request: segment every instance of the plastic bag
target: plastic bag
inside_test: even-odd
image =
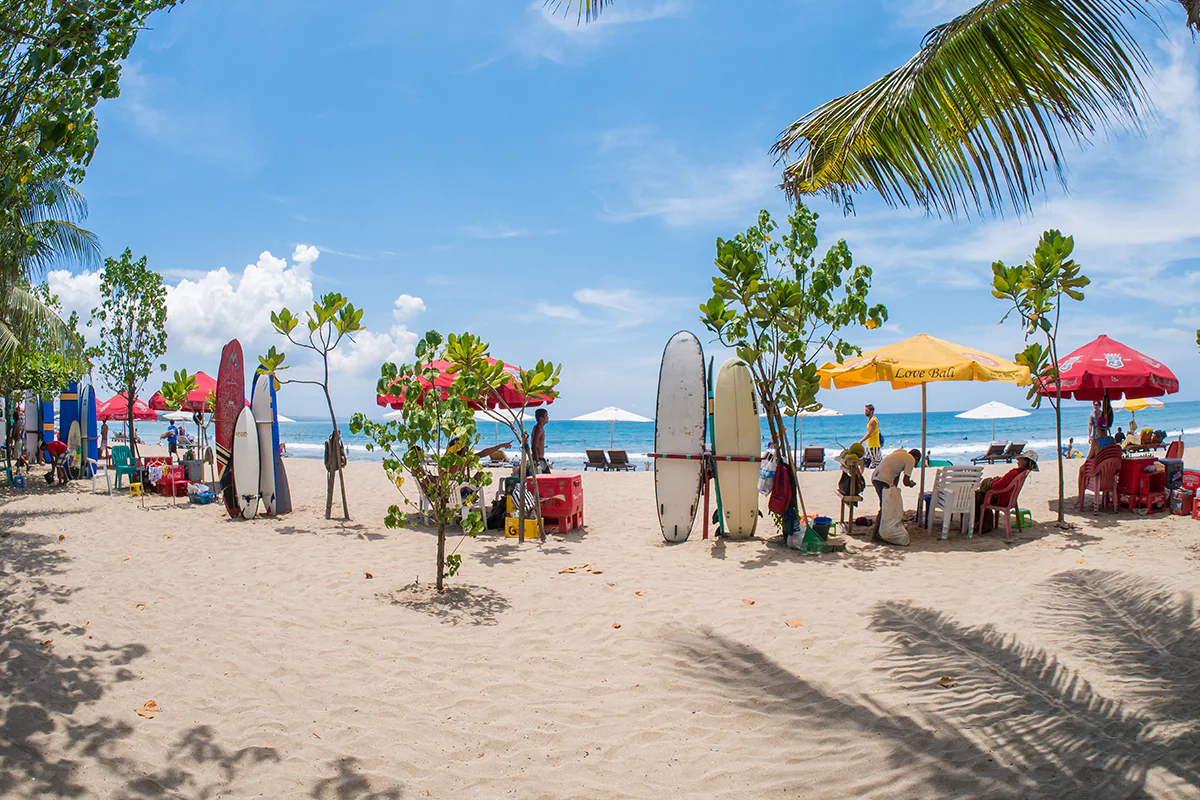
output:
[[[882,540],[893,545],[909,546],[909,536],[904,523],[904,509],[902,492],[899,487],[890,487],[884,491],[881,512],[879,535]]]
[[[768,449],[762,458],[758,486],[758,491],[763,494],[770,494],[773,490],[778,463],[778,458],[774,447]]]

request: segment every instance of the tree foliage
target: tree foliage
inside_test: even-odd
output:
[[[137,447],[133,424],[133,407],[138,394],[153,370],[166,371],[165,364],[157,363],[167,350],[166,305],[167,292],[161,275],[149,269],[145,255],[135,261],[131,250],[127,248],[119,258],[106,258],[100,285],[101,306],[93,309],[88,325],[99,327],[100,342],[93,352],[100,372],[110,387],[118,388],[127,394],[129,411],[127,426],[131,446]]]
[[[1030,262],[1010,267],[999,261],[993,264],[992,296],[1010,303],[1012,307],[1001,320],[1001,324],[1015,313],[1023,326],[1026,349],[1015,356],[1016,362],[1028,367],[1034,379],[1028,394],[1034,408],[1039,407],[1043,397],[1038,391],[1040,387],[1055,386],[1056,392],[1048,397],[1056,415],[1059,486],[1058,523],[1064,522],[1064,486],[1061,419],[1061,386],[1058,379],[1058,363],[1057,338],[1063,298],[1084,301],[1084,290],[1091,282],[1082,272],[1080,265],[1071,258],[1074,248],[1074,237],[1065,237],[1058,229],[1043,233]]]
[[[341,437],[329,388],[330,373],[329,356],[344,340],[353,342],[355,334],[365,329],[361,322],[363,313],[339,293],[328,293],[313,304],[311,311],[305,311],[302,317],[285,308],[271,314],[271,321],[277,333],[296,346],[314,353],[321,359],[322,375],[321,380],[291,379],[279,382],[319,386],[322,390],[328,407],[332,429],[328,445],[333,453],[332,460],[327,460],[327,482],[326,519],[331,518],[335,477],[339,480],[344,519],[350,519],[346,494]],[[277,373],[285,369],[286,354],[272,346],[266,354],[260,356],[260,370],[278,379]]]
[[[88,371],[89,365],[82,336],[78,329],[78,315],[73,311],[65,321],[61,319],[62,307],[58,296],[52,293],[46,284],[30,286],[27,281],[19,280],[14,288],[31,299],[37,310],[31,313],[23,310],[24,306],[8,298],[7,307],[0,311],[0,321],[21,345],[0,356],[0,395],[10,397],[21,391],[32,391],[42,396],[52,395]],[[67,335],[61,338],[59,331],[44,324],[43,309],[57,319]]]
[[[730,240],[716,239],[718,275],[712,279],[713,296],[700,307],[702,323],[749,367],[776,446],[784,460],[794,464],[782,418],[784,408],[793,413],[819,407],[816,400],[819,383],[816,363],[823,353],[831,353],[839,361],[861,350],[842,335],[846,329],[857,326],[876,328],[888,318],[885,306],[868,302],[873,271],[868,267],[855,264],[846,240],[840,240],[817,261],[817,215],[800,202],[789,217],[787,230],[777,240],[773,235],[778,227],[766,210],[760,211],[758,223]]]

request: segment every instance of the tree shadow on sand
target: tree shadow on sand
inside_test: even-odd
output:
[[[448,586],[440,595],[432,584],[422,584],[414,583],[399,589],[376,594],[380,600],[431,616],[446,624],[496,625],[499,616],[512,608],[508,599],[491,588],[465,584]]]
[[[1112,573],[1080,570],[1060,574],[1047,583],[1049,600],[1036,606],[1044,624],[1077,639],[1074,645],[1117,687],[1111,698],[1097,692],[1081,674],[1042,649],[1023,643],[992,626],[967,627],[942,612],[899,602],[882,603],[873,610],[871,628],[886,635],[892,648],[882,667],[883,679],[909,696],[903,707],[887,707],[866,696],[835,696],[791,673],[755,649],[716,635],[677,643],[681,659],[698,679],[739,690],[726,695],[760,713],[765,712],[795,728],[790,744],[809,758],[836,736],[881,740],[893,770],[865,771],[852,790],[856,796],[901,791],[893,782],[902,779],[913,796],[1059,797],[1122,798],[1147,796],[1150,773],[1191,795],[1200,790],[1200,668],[1196,659],[1200,633],[1191,597],[1183,599],[1142,579]]]

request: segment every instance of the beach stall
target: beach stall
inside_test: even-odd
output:
[[[848,388],[878,382],[888,382],[894,390],[921,386],[921,450],[923,457],[921,462],[919,497],[924,498],[927,430],[927,383],[946,381],[1002,381],[1024,386],[1032,382],[1030,370],[1007,359],[920,333],[906,340],[868,352],[839,364],[831,362],[824,365],[817,371],[823,388]]]

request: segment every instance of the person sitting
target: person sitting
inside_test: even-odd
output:
[[[1073,446],[1073,437],[1068,439],[1068,443],[1063,448],[1062,454],[1064,459],[1070,459],[1075,458],[1076,452]]]
[[[1121,427],[1119,426],[1114,436],[1115,443],[1119,444],[1123,444],[1125,440],[1126,436]]]
[[[883,495],[886,489],[898,486],[902,478],[905,486],[911,488],[917,485],[911,478],[912,472],[920,462],[922,454],[918,448],[907,451],[898,449],[882,459],[872,474],[872,484],[876,491],[880,502],[880,512],[876,519],[872,540],[877,537],[882,523]]]
[[[56,476],[60,484],[65,484],[69,482],[70,458],[69,449],[67,444],[57,439],[50,442],[42,442],[38,449],[40,459],[43,455],[49,457],[52,466],[51,470],[46,476],[47,484],[54,485]]]
[[[1032,471],[1038,471],[1038,453],[1033,450],[1025,450],[1019,455],[1015,466],[1003,475],[995,478],[984,478],[976,492],[976,518],[980,520],[980,533],[986,532],[993,527],[990,520],[985,521],[981,517],[981,510],[984,498],[990,491],[997,492],[995,504],[1004,505],[1011,501],[1011,495],[1018,477],[1025,473]]]

